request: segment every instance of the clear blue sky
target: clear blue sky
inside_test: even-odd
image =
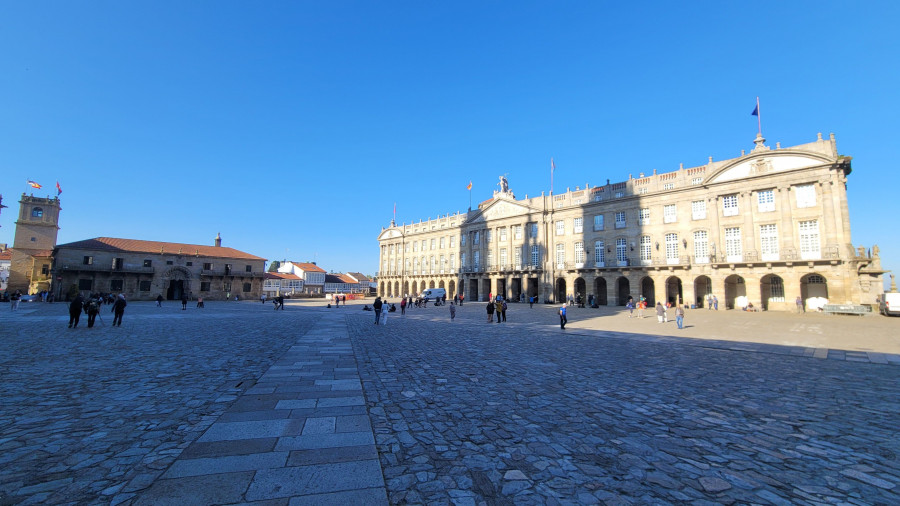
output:
[[[519,198],[549,190],[549,159],[557,161],[554,189],[627,180],[629,174],[670,170],[733,157],[752,147],[757,125],[751,113],[757,95],[761,97],[763,132],[771,146],[812,142],[818,132],[836,134],[840,153],[854,157],[848,192],[854,245],[880,244],[885,267],[900,270],[898,155],[900,128],[899,4],[895,2],[507,2],[433,2],[60,1],[0,3],[0,191],[8,208],[0,217],[0,242],[12,242],[17,201],[30,178],[45,186],[36,195],[54,194],[57,179],[63,187],[60,243],[101,236],[209,244],[220,231],[226,245],[271,259],[315,260],[328,271],[377,271],[377,234],[389,223],[395,201],[399,223],[467,209],[469,179],[475,203],[490,197],[502,173]]]

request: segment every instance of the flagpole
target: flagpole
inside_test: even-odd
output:
[[[550,194],[552,197],[553,193],[553,178],[555,166],[552,156],[551,159],[551,183]]]
[[[757,95],[757,107],[758,127],[758,132],[761,137],[761,117],[759,105],[759,98]]]

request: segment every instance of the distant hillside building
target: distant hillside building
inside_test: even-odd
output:
[[[44,198],[23,194],[19,202],[20,206],[11,253],[8,287],[10,291],[19,290],[23,293],[34,293],[50,289],[50,275],[52,251],[56,244],[59,227],[60,203],[58,198]]]
[[[208,300],[223,300],[227,298],[258,299],[262,293],[266,259],[231,248],[221,246],[221,236],[216,236],[215,246],[101,237],[59,245],[54,250],[52,271],[56,278],[54,293],[58,300],[63,300],[71,291],[88,292],[124,293],[129,300],[154,300],[160,295],[169,300],[178,300],[185,294],[194,299],[201,296]]]
[[[324,294],[325,277],[326,271],[318,266],[313,262],[284,262],[278,269],[278,273],[288,273],[295,274],[303,280],[303,287],[302,292],[306,294]]]
[[[797,296],[804,300],[821,297],[837,304],[873,304],[883,291],[882,270],[877,246],[868,249],[852,245],[846,187],[852,158],[838,154],[835,138],[823,139],[821,133],[814,142],[791,147],[768,147],[760,134],[753,149],[739,157],[661,174],[655,173],[595,187],[587,185],[555,194],[516,199],[503,176],[494,197],[470,211],[398,226],[393,222],[379,234],[378,294],[396,297],[434,287],[446,288],[450,297],[463,292],[469,301],[484,300],[490,293],[515,300],[537,295],[540,301],[560,302],[576,294],[599,305],[625,305],[629,297],[645,296],[652,306],[657,301],[703,306],[715,295],[723,307],[732,308],[746,302],[768,310],[792,310]]]

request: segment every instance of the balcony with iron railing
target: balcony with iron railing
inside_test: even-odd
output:
[[[83,264],[65,264],[57,268],[63,272],[83,272],[106,273],[141,274],[146,274],[153,275],[156,269],[152,267],[146,267],[139,265],[132,265],[126,264],[117,266],[113,265]]]
[[[264,272],[250,272],[231,269],[218,269],[214,270],[208,269],[203,269],[199,272],[201,277],[232,277],[255,278],[262,278],[266,275]]]

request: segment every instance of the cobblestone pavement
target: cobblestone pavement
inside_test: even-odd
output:
[[[318,318],[317,312],[273,312],[270,307],[248,303],[207,303],[207,308],[182,311],[179,304],[169,303],[162,308],[141,302],[128,304],[122,327],[110,327],[112,316],[106,308],[94,328],[88,329],[84,317],[77,329],[67,329],[66,307],[62,304],[22,304],[16,316],[5,310],[0,321],[0,383],[3,387],[0,408],[0,504],[118,503],[127,501],[156,480],[188,445],[196,439],[292,345]]]
[[[615,333],[599,334],[544,324],[553,317],[549,307],[529,314],[514,306],[508,324],[485,323],[482,304],[466,304],[452,323],[443,307],[409,311],[405,317],[392,316],[387,327],[373,326],[369,314],[348,319],[391,503],[466,504],[732,504],[900,504],[900,399],[900,366],[858,362],[828,352],[816,359],[812,353],[770,353],[763,347],[695,343],[667,338],[646,340],[646,335]]]

